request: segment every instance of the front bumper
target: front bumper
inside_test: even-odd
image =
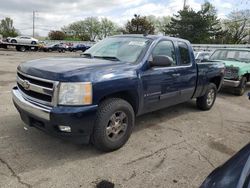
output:
[[[238,87],[240,85],[240,81],[233,80],[229,80],[225,79],[224,80],[223,86],[232,87]]]
[[[93,131],[97,109],[97,105],[69,107],[68,106],[64,106],[50,107],[39,104],[32,101],[29,101],[23,97],[17,88],[15,87],[12,91],[13,102],[15,106],[19,112],[22,119],[26,124],[30,126],[35,127],[48,133],[64,139],[69,140],[75,143],[88,143],[91,135]],[[61,126],[71,126],[71,132],[63,132],[58,129],[59,124]]]

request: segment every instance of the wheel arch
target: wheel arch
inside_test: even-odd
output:
[[[249,81],[250,83],[250,73],[247,73],[242,76],[245,77],[246,77],[248,83]]]
[[[137,114],[139,109],[139,96],[137,92],[133,90],[121,90],[123,91],[119,91],[111,93],[110,93],[104,96],[102,96],[98,102],[98,104],[99,104],[105,100],[109,98],[119,98],[124,100],[128,102],[133,108],[135,114]]]
[[[218,91],[221,87],[222,83],[222,78],[224,77],[220,76],[216,76],[212,78],[208,81],[211,83],[214,83],[216,86]]]

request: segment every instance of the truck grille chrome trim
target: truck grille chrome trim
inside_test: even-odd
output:
[[[25,99],[21,93],[17,88],[14,88],[12,91],[12,96],[14,103],[16,103],[21,109],[25,110],[30,113],[38,117],[49,121],[50,119],[50,113],[52,108],[36,103]]]
[[[35,102],[49,106],[56,106],[57,104],[57,87],[59,82],[40,78],[28,75],[19,71],[17,71],[17,85],[18,89],[23,96],[25,98]]]

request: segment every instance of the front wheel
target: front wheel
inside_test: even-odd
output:
[[[239,86],[240,87],[235,88],[235,94],[238,96],[242,96],[245,92],[246,87],[247,83],[247,81],[246,77],[243,77],[241,80],[241,82]]]
[[[197,98],[196,103],[198,108],[205,111],[206,110],[210,110],[214,104],[215,100],[216,100],[217,92],[217,88],[215,84],[211,83],[208,86],[207,90],[204,96],[200,97]]]
[[[100,104],[99,109],[97,113],[97,119],[95,124],[94,131],[92,137],[92,142],[96,148],[102,151],[108,152],[116,150],[122,147],[126,143],[130,136],[132,132],[134,125],[134,121],[135,117],[133,108],[128,102],[122,99],[116,98],[107,99]]]

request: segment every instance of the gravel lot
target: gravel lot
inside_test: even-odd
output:
[[[207,112],[196,110],[195,101],[191,101],[187,103],[141,116],[137,118],[135,130],[127,144],[119,150],[111,153],[101,153],[90,146],[75,145],[47,135],[34,128],[23,129],[25,125],[21,120],[18,113],[12,103],[10,90],[15,84],[16,67],[22,62],[33,59],[51,56],[78,56],[78,53],[44,53],[28,52],[24,53],[12,51],[0,51],[0,167],[0,187],[88,187],[93,187],[102,180],[112,181],[116,187],[134,188],[141,187],[145,188],[160,187],[177,188],[198,187],[209,173],[249,142],[250,130],[250,102],[246,96],[238,97],[226,92],[220,93],[212,110]]]

